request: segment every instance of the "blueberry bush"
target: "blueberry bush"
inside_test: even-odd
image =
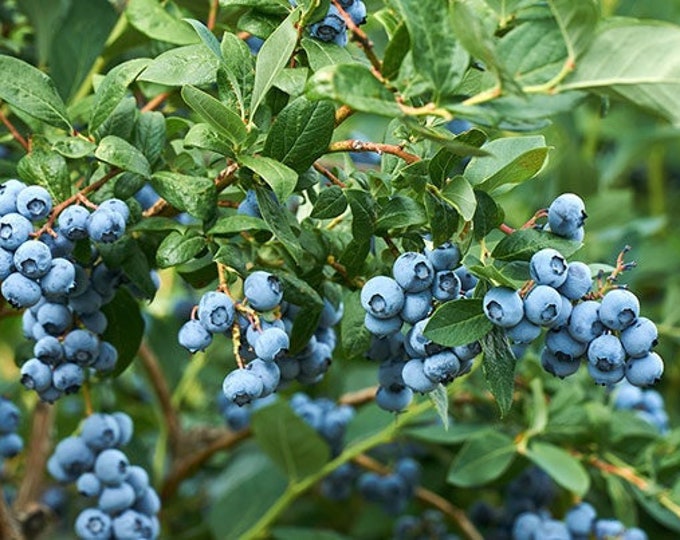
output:
[[[400,539],[629,540],[680,536],[680,436],[675,358],[680,346],[680,158],[680,7],[675,3],[620,0],[101,0],[7,0],[0,10],[0,539]]]

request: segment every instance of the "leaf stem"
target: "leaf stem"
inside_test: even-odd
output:
[[[404,151],[401,146],[382,143],[367,142],[353,139],[347,139],[349,140],[339,141],[329,144],[328,153],[343,152],[370,152],[385,153],[397,156],[409,164],[417,162],[422,159],[418,156]]]

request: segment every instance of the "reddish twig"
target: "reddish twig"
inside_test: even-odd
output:
[[[501,223],[498,227],[504,234],[509,235],[513,234],[515,231],[515,229],[504,223]]]
[[[343,189],[348,186],[343,182],[327,168],[317,162],[313,164],[314,169],[324,176],[333,184]]]
[[[8,118],[0,110],[0,121],[6,126],[8,130],[12,135],[15,140],[23,147],[26,152],[30,152],[30,144],[18,131]]]
[[[417,162],[421,160],[419,156],[410,153],[403,150],[401,146],[382,143],[366,142],[352,139],[331,143],[327,151],[331,153],[338,152],[370,152],[385,153],[397,156],[409,164]]]
[[[522,225],[521,229],[526,229],[533,228],[536,224],[537,220],[548,216],[548,209],[540,209],[524,224]]]
[[[141,112],[147,112],[155,110],[172,94],[169,92],[162,92],[150,100],[141,108]]]
[[[212,0],[210,4],[210,8],[206,24],[207,28],[212,31],[214,28],[216,23],[217,15],[219,7],[219,0]]]

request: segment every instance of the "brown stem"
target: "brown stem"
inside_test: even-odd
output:
[[[168,441],[172,454],[176,455],[178,450],[181,436],[181,429],[179,417],[172,403],[172,397],[164,373],[156,356],[149,346],[147,342],[143,341],[138,351],[138,355],[147,373],[150,382],[158,398],[168,431]]]
[[[469,519],[464,511],[458,508],[436,493],[419,485],[415,490],[415,497],[421,501],[435,508],[454,521],[465,534],[469,540],[483,540],[482,536]],[[390,474],[391,470],[374,459],[364,454],[361,454],[352,460],[360,466],[364,468],[382,475]]]
[[[338,401],[341,404],[356,406],[371,402],[374,400],[378,387],[379,386],[372,386],[356,391],[347,393],[341,396]]]
[[[509,235],[513,234],[515,231],[515,229],[504,223],[501,223],[498,227],[504,234]]]
[[[150,100],[141,108],[141,112],[147,112],[152,111],[158,108],[171,94],[170,92],[162,92]]]
[[[8,540],[25,540],[25,538],[21,531],[17,520],[8,507],[5,500],[4,494],[0,494],[0,520],[0,538]]]
[[[526,229],[533,228],[535,225],[537,220],[544,217],[548,216],[548,209],[540,209],[524,224],[522,225],[521,229]]]
[[[348,140],[335,142],[328,147],[328,152],[372,152],[392,154],[402,159],[409,164],[417,162],[421,160],[420,156],[406,152],[401,146],[382,143],[367,142],[351,139]]]
[[[350,116],[355,112],[355,111],[346,105],[342,105],[336,110],[335,115],[335,125],[336,127],[346,120]]]
[[[401,254],[399,250],[399,249],[394,242],[389,236],[383,234],[382,239],[384,240],[388,247],[392,255],[396,258],[398,258]]]
[[[382,75],[382,65],[373,48],[373,44],[367,34],[356,25],[349,14],[342,7],[337,0],[331,0],[344,20],[347,26],[352,33],[353,38],[364,52],[372,67],[374,73],[381,81],[385,81]]]
[[[218,452],[228,449],[251,436],[251,432],[248,428],[237,432],[228,431],[200,450],[176,462],[168,476],[165,479],[161,491],[161,497],[164,502],[173,497],[182,481],[190,476],[214,455]]]
[[[314,169],[327,178],[333,184],[343,189],[348,186],[343,182],[327,168],[317,162],[313,164]]]
[[[26,152],[30,152],[30,145],[26,139],[21,135],[9,119],[0,111],[0,120],[7,128],[12,135],[15,140],[23,147]]]
[[[26,459],[26,472],[13,505],[14,510],[19,514],[28,510],[30,505],[39,499],[42,490],[47,460],[51,451],[51,433],[55,415],[56,407],[43,402],[38,402],[33,412],[31,431],[29,439],[31,442]],[[5,538],[1,534],[0,538]]]
[[[217,14],[219,6],[219,0],[212,0],[210,6],[208,17],[206,24],[207,28],[212,31],[214,29],[216,22]]]

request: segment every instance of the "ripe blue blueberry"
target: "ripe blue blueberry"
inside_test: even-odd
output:
[[[26,361],[21,368],[21,383],[27,388],[39,392],[49,388],[52,383],[52,371],[48,365],[35,358],[33,358]]]
[[[106,514],[100,510],[95,508],[87,508],[80,513],[76,519],[75,526],[75,531],[77,536],[82,539],[93,540],[107,540],[111,538],[112,527],[111,518]]]
[[[125,232],[125,221],[123,217],[120,213],[109,210],[105,208],[98,208],[88,217],[87,229],[89,237],[95,242],[108,243],[113,243],[121,238]]]
[[[551,204],[548,209],[548,223],[552,232],[560,236],[571,238],[578,234],[578,230],[582,227],[587,217],[583,201],[578,195],[571,193],[565,193],[556,198]]]
[[[568,264],[565,258],[556,249],[546,248],[539,251],[532,256],[530,262],[530,274],[532,279],[539,285],[547,285],[556,288],[562,285],[567,278]]]
[[[610,371],[616,369],[625,362],[626,355],[620,340],[616,336],[609,334],[604,334],[594,339],[588,347],[587,354],[589,362],[595,366],[601,371]]]
[[[64,235],[58,227],[54,227],[53,231],[56,236],[52,236],[49,232],[42,233],[38,239],[49,247],[53,258],[62,257],[66,257],[72,253],[75,245],[72,241],[65,237]]]
[[[594,522],[592,531],[597,538],[619,538],[625,533],[625,526],[620,521],[613,519],[598,519]]]
[[[545,346],[561,360],[566,361],[572,361],[577,360],[585,354],[588,346],[584,343],[574,339],[565,327],[552,329],[547,332],[545,340]]]
[[[0,462],[2,458],[11,458],[19,454],[23,448],[23,439],[16,433],[9,433],[5,434],[0,434]]]
[[[620,335],[621,341],[628,355],[635,358],[644,356],[657,344],[658,336],[658,331],[656,326],[650,319],[643,317],[638,317],[635,323],[623,330]]]
[[[153,531],[153,525],[149,517],[134,510],[126,510],[113,519],[112,526],[113,533],[115,538],[145,538],[155,538]]]
[[[374,335],[380,337],[386,337],[396,333],[402,328],[403,321],[399,315],[391,318],[377,318],[368,313],[366,313],[364,320],[365,327]]]
[[[125,453],[115,448],[106,448],[99,453],[94,464],[94,471],[99,480],[106,485],[117,486],[124,482],[128,473],[129,461]]]
[[[273,393],[279,385],[280,379],[280,370],[277,364],[272,361],[265,361],[259,358],[256,358],[247,364],[246,369],[260,378],[262,385],[262,390],[260,396],[255,397],[263,397]]]
[[[478,282],[478,278],[471,273],[465,266],[460,266],[454,270],[459,279],[461,283],[461,287],[462,291],[469,291],[474,289]]]
[[[283,295],[282,285],[278,277],[264,271],[254,271],[245,279],[243,287],[244,294],[251,307],[258,311],[269,311],[281,303]]]
[[[329,42],[333,41],[342,47],[346,42],[346,23],[335,6],[331,4],[326,16],[320,21],[310,25],[309,30],[312,37],[325,42]],[[343,37],[344,35],[344,43],[343,44]]]
[[[573,308],[569,322],[568,330],[573,338],[584,343],[588,343],[603,333],[606,330],[599,318],[599,314],[600,304],[595,301],[586,301],[578,304]]]
[[[516,540],[533,540],[538,532],[541,526],[543,520],[539,515],[533,512],[525,512],[516,517],[512,527],[512,538]]]
[[[415,252],[406,252],[398,257],[393,266],[392,271],[394,279],[405,292],[410,293],[419,292],[429,288],[432,284],[435,272],[433,266],[425,255]]]
[[[435,389],[437,385],[436,381],[431,380],[425,373],[423,359],[419,358],[415,358],[410,360],[403,365],[402,374],[403,383],[414,391],[422,393],[427,393]]]
[[[534,324],[542,326],[547,326],[553,323],[559,317],[562,307],[562,299],[558,292],[552,287],[545,285],[538,285],[532,289],[524,299],[524,312],[527,319]]]
[[[65,296],[72,290],[75,285],[75,276],[76,272],[75,267],[71,261],[63,258],[53,258],[51,262],[50,268],[44,276],[40,279],[40,286],[42,291],[45,296],[52,298]]]
[[[54,472],[61,471],[69,481],[75,481],[82,473],[90,471],[94,464],[95,458],[93,453],[81,438],[72,436],[62,440],[57,445],[53,454],[56,464],[58,467]]]
[[[504,287],[494,287],[485,294],[483,301],[483,309],[485,314],[490,321],[496,325],[507,328],[514,326],[520,322],[524,316],[524,303],[519,295],[517,291]]]
[[[572,507],[567,513],[565,517],[565,522],[567,527],[572,535],[587,537],[591,532],[593,523],[597,516],[597,514],[593,506],[586,502],[583,502]]]
[[[318,325],[322,328],[329,328],[335,326],[341,321],[344,311],[344,306],[341,300],[337,307],[327,298],[324,298],[324,305]]]
[[[237,213],[240,214],[260,218],[262,217],[259,208],[257,201],[256,194],[254,190],[246,190],[246,197],[239,204],[237,208]]]
[[[6,278],[15,270],[14,263],[14,258],[13,253],[2,248],[0,248],[0,281]]]
[[[377,276],[368,280],[364,285],[361,291],[361,302],[362,306],[367,313],[376,318],[383,319],[387,319],[397,316],[402,309],[405,301],[403,289],[399,285],[394,279],[384,276]]]
[[[99,209],[103,209],[111,211],[120,214],[124,221],[127,222],[129,218],[130,214],[129,208],[125,202],[121,200],[116,198],[104,200],[99,206]]]
[[[139,498],[143,496],[149,486],[149,476],[145,469],[139,466],[132,465],[128,467],[128,474],[125,481],[133,488],[136,498]]]
[[[128,483],[122,483],[117,485],[112,485],[104,487],[98,499],[98,505],[101,510],[111,515],[117,514],[131,507],[135,501],[135,496],[133,488]]]
[[[27,241],[31,232],[33,231],[33,227],[30,221],[25,217],[17,213],[10,213],[0,217],[0,247],[9,251],[13,251]]]
[[[25,188],[18,193],[16,205],[18,213],[32,221],[43,219],[48,216],[52,208],[52,199],[48,191],[41,186],[33,185]]]
[[[121,412],[115,412],[110,415],[114,418],[118,425],[119,429],[118,445],[125,445],[129,443],[132,438],[134,430],[133,422],[131,418],[127,413]]]
[[[98,497],[102,489],[102,484],[98,477],[93,472],[87,472],[80,475],[77,480],[76,485],[79,494],[88,497]]]
[[[481,345],[479,341],[476,341],[460,346],[453,347],[453,351],[459,359],[463,362],[471,361],[472,360],[479,355],[482,351]]]
[[[218,333],[225,332],[232,326],[234,319],[235,311],[233,302],[229,296],[223,293],[214,291],[210,291],[203,295],[200,300],[198,306],[198,319],[203,326],[211,333]]]
[[[574,360],[566,356],[560,357],[556,355],[546,347],[544,347],[541,354],[541,364],[545,371],[559,378],[565,378],[577,372],[580,366],[580,362],[578,359]]]
[[[17,406],[8,399],[0,397],[0,433],[16,432],[18,428],[20,419],[20,412]]]
[[[101,311],[94,311],[90,313],[80,313],[79,318],[84,327],[96,334],[103,334],[108,326],[108,321],[106,315]]]
[[[626,362],[625,373],[626,378],[632,385],[644,387],[652,385],[659,381],[664,371],[664,363],[661,357],[656,352],[650,352],[643,357],[630,359]]]
[[[212,341],[212,336],[198,320],[189,320],[183,324],[178,333],[178,338],[179,344],[190,352],[193,353],[204,350],[209,346]]]
[[[77,329],[69,332],[65,337],[63,341],[63,345],[66,358],[82,366],[90,366],[96,361],[99,350],[99,338],[94,334],[87,330]]]
[[[143,495],[135,502],[134,509],[142,514],[149,516],[151,516],[159,512],[161,504],[157,493],[153,488],[149,487],[145,491]]]
[[[424,374],[430,379],[441,384],[448,384],[457,376],[460,369],[460,361],[451,350],[445,350],[430,356],[426,357],[423,363]]]
[[[590,269],[584,262],[576,261],[569,264],[565,281],[557,290],[561,294],[571,300],[577,300],[581,298],[591,290],[592,284],[592,279]]]
[[[613,289],[605,294],[602,300],[599,312],[600,321],[609,328],[615,330],[622,330],[634,324],[639,314],[640,306],[639,301],[633,293],[625,289]]]
[[[364,2],[359,0],[355,0],[346,10],[350,16],[355,25],[360,25],[366,22],[367,11]]]
[[[263,384],[261,378],[254,373],[244,369],[238,369],[231,372],[225,377],[222,387],[223,392],[227,399],[241,406],[246,404],[261,396],[263,388]]]
[[[444,270],[436,273],[434,279],[431,290],[432,291],[432,295],[435,299],[443,302],[456,299],[459,297],[461,290],[461,285],[458,277],[452,270]]]
[[[36,318],[38,323],[42,325],[45,331],[49,334],[55,336],[61,335],[65,331],[70,328],[73,322],[73,315],[67,306],[58,303],[46,302],[41,305],[38,309]]]
[[[430,291],[426,290],[418,293],[410,293],[404,295],[404,304],[399,315],[406,323],[414,324],[428,316],[432,308],[432,295]]]
[[[70,205],[59,214],[58,221],[59,229],[65,237],[72,241],[83,239],[88,237],[88,233],[87,226],[90,213],[84,206]]]
[[[265,361],[271,362],[281,358],[287,353],[290,346],[290,340],[285,331],[278,328],[270,328],[262,332],[254,346],[255,354],[260,358]]]
[[[406,409],[412,400],[413,398],[413,392],[409,387],[403,386],[399,388],[389,388],[380,386],[375,396],[376,404],[382,409],[393,412],[400,412]]]
[[[447,242],[431,250],[426,248],[424,251],[425,256],[427,257],[436,271],[447,270],[453,270],[460,264],[461,258],[461,254],[458,246],[449,242]]]
[[[55,368],[52,375],[52,385],[58,390],[66,394],[71,394],[77,392],[82,385],[85,379],[85,374],[83,368],[76,364],[69,362],[60,365]]]
[[[117,421],[112,415],[99,413],[94,413],[86,418],[82,425],[81,437],[88,447],[95,451],[99,451],[113,447],[118,444],[120,435],[120,428]]]
[[[0,185],[0,215],[16,212],[17,210],[16,205],[18,193],[26,188],[26,184],[16,179],[9,179]]]
[[[112,371],[116,365],[118,357],[118,353],[115,347],[109,342],[105,341],[101,341],[100,344],[97,358],[92,366],[97,372],[104,373]]]
[[[417,322],[408,332],[404,341],[407,353],[412,357],[426,357],[437,353],[441,351],[443,347],[430,339],[424,335],[424,331],[430,319],[424,319]]]
[[[17,270],[27,277],[32,279],[36,279],[42,277],[50,270],[52,260],[51,251],[47,245],[37,240],[28,240],[16,249],[14,256],[14,264]]]
[[[526,344],[530,343],[540,336],[542,330],[541,327],[531,322],[525,317],[519,322],[519,323],[505,330],[507,337],[515,343]]]

